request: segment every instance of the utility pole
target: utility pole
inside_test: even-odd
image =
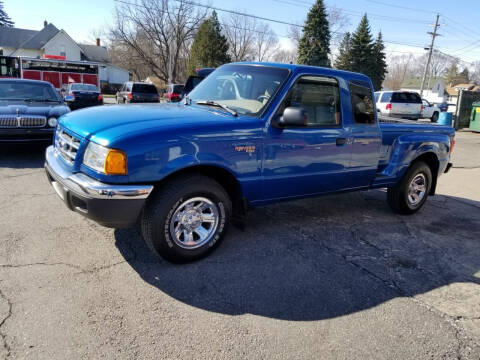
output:
[[[439,14],[437,14],[433,32],[427,32],[432,36],[431,43],[429,49],[428,59],[427,60],[424,71],[420,92],[420,96],[422,96],[429,67],[432,55],[434,43],[436,36],[440,36],[437,34],[437,30],[440,25],[438,24],[439,20]]]

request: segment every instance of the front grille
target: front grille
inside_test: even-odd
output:
[[[80,140],[77,138],[67,133],[61,128],[57,127],[55,139],[55,146],[56,150],[68,163],[72,164],[75,160],[76,155],[80,145]]]
[[[46,117],[42,116],[30,115],[23,115],[18,117],[11,115],[0,115],[0,127],[5,128],[19,128],[23,127],[28,128],[44,127],[46,124]]]

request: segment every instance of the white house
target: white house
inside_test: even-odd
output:
[[[114,87],[120,85],[129,80],[129,73],[128,71],[110,63],[110,59],[106,47],[100,45],[100,38],[95,45],[76,43],[63,29],[59,30],[52,24],[45,21],[43,27],[40,31],[5,27],[0,27],[0,52],[7,56],[15,56],[24,57],[41,58],[45,55],[56,55],[65,56],[66,60],[75,61],[87,61],[100,63],[99,70],[99,78],[101,84],[108,84]]]
[[[427,85],[423,91],[422,98],[427,100],[428,102],[438,104],[443,102],[447,100],[448,95],[446,91],[446,87],[444,82],[442,79],[438,79],[431,87]],[[420,93],[420,85],[415,84],[414,80],[409,82],[405,83],[401,90],[404,91],[412,91]]]

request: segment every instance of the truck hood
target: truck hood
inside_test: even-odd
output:
[[[13,116],[22,115],[36,115],[48,117],[58,117],[70,111],[70,110],[67,106],[63,104],[49,103],[39,103],[37,102],[27,103],[23,101],[12,101],[0,100],[0,115],[15,115]]]
[[[209,107],[179,104],[137,104],[135,105],[119,105],[94,107],[76,111],[67,114],[60,119],[60,126],[68,129],[80,136],[86,138],[96,141],[100,139],[102,143],[112,143],[116,138],[127,136],[130,134],[147,131],[154,131],[159,129],[178,128],[201,123],[203,126],[212,121],[215,122],[224,121],[229,118],[234,118],[229,114],[220,109],[219,110]]]

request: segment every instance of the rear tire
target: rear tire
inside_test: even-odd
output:
[[[207,255],[219,245],[228,227],[232,212],[232,205],[229,197],[223,187],[211,178],[201,175],[189,175],[184,177],[172,180],[162,186],[148,202],[141,216],[141,227],[143,238],[151,250],[168,261],[176,263],[185,263],[199,259]]]
[[[430,167],[425,163],[420,161],[411,165],[398,185],[387,190],[387,201],[392,210],[397,213],[406,215],[416,213],[424,204],[430,191],[432,184],[432,173]]]

